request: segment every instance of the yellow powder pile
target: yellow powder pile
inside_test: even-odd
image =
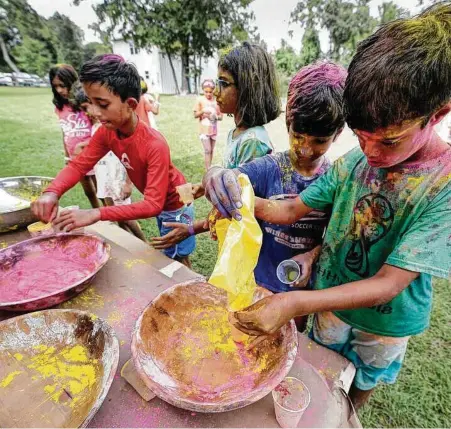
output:
[[[85,348],[80,345],[70,346],[65,348],[58,353],[54,347],[50,347],[43,345],[34,347],[39,353],[35,356],[31,358],[31,363],[27,367],[34,370],[44,378],[49,379],[49,383],[44,387],[44,391],[50,395],[50,399],[55,402],[59,402],[60,396],[64,393],[69,393],[72,398],[70,405],[72,408],[81,400],[85,397],[88,390],[95,386],[96,382],[96,366],[97,360],[89,359]]]

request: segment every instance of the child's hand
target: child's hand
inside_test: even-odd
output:
[[[153,237],[150,242],[150,243],[155,249],[160,250],[166,249],[176,245],[190,236],[189,229],[189,225],[182,223],[173,223],[163,222],[163,226],[173,228],[170,232],[165,235],[161,237]]]
[[[210,237],[215,241],[217,240],[216,229],[216,223],[218,220],[223,218],[220,212],[214,208],[210,211],[210,212],[207,218],[204,223],[204,229],[209,229],[210,233]]]
[[[58,230],[62,231],[69,232],[75,229],[90,225],[100,220],[100,209],[90,209],[86,210],[63,210],[53,223],[54,227]]]
[[[242,207],[241,194],[241,188],[239,184],[238,179],[233,170],[226,169],[219,167],[212,167],[206,174],[203,179],[203,184],[205,191],[205,195],[215,208],[220,212],[222,216],[229,219],[233,217],[237,220],[241,220],[241,215],[238,210]]]
[[[194,199],[197,199],[202,197],[205,195],[205,191],[201,183],[197,183],[199,184],[193,184],[192,187],[192,192]]]
[[[238,329],[246,334],[259,337],[273,334],[277,331],[294,317],[290,310],[288,293],[279,293],[281,294],[271,295],[240,311],[229,313],[229,322]]]
[[[58,204],[59,198],[55,193],[49,192],[44,192],[39,198],[31,203],[31,209],[34,215],[41,221],[47,223],[53,221],[57,214],[58,208]]]
[[[321,247],[322,246],[318,246],[308,252],[294,256],[292,259],[300,266],[301,272],[300,278],[294,283],[289,286],[293,287],[300,288],[306,287],[311,277],[313,264],[316,262],[320,253]]]
[[[123,186],[121,190],[121,200],[124,200],[130,197],[132,193],[133,185],[131,182],[127,181],[126,181]]]

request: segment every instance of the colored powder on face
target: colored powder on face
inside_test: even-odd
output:
[[[15,353],[14,356],[14,358],[18,361],[22,361],[23,359],[23,355],[19,353]]]
[[[34,347],[38,351],[37,355],[31,358],[31,362],[27,367],[36,371],[42,378],[49,379],[50,383],[44,387],[44,391],[48,394],[53,402],[57,403],[62,394],[69,393],[71,398],[70,406],[73,407],[81,400],[88,395],[86,393],[96,385],[96,368],[97,360],[89,359],[86,349],[80,345],[65,348],[57,353],[55,347],[48,347],[44,345]]]
[[[3,268],[0,272],[0,302],[14,302],[48,296],[77,283],[82,281],[97,269],[104,254],[100,250],[101,243],[89,237],[69,237],[59,239],[55,237],[45,240],[31,243],[27,245],[14,248],[0,256],[0,264]]]
[[[4,387],[6,387],[13,381],[16,376],[22,373],[22,371],[14,371],[9,374],[1,381],[0,382],[0,387],[6,388]]]

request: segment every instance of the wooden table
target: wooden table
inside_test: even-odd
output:
[[[105,401],[91,422],[89,427],[279,427],[275,418],[272,395],[267,396],[253,405],[227,413],[211,414],[195,413],[173,407],[157,398],[146,403],[120,375],[120,368],[130,357],[130,344],[135,322],[143,310],[158,294],[175,284],[193,279],[200,276],[177,262],[171,260],[113,224],[100,222],[85,230],[104,238],[111,246],[111,258],[107,264],[97,275],[89,288],[75,298],[62,304],[57,308],[76,309],[89,311],[108,321],[115,331],[120,343],[120,354],[119,369]],[[350,407],[343,391],[348,391],[355,372],[353,365],[341,356],[312,342],[305,335],[299,335],[299,352],[290,374],[301,378],[310,389],[312,400],[300,423],[300,427],[334,427],[359,425],[349,421]],[[30,238],[27,230],[0,235],[0,248]],[[14,313],[0,311],[0,321],[12,317]]]

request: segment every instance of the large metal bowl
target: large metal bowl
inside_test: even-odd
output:
[[[0,323],[0,427],[54,427],[62,428],[86,427],[106,397],[115,375],[119,358],[119,345],[113,329],[104,321],[91,314],[76,310],[47,310],[12,318]]]
[[[177,285],[160,294],[144,311],[137,322],[132,339],[132,354],[136,368],[147,386],[160,398],[177,407],[198,412],[223,412],[241,408],[259,400],[272,391],[288,373],[295,360],[297,349],[297,331],[293,321],[286,325],[273,336],[249,351],[244,344],[235,343],[232,337],[231,326],[228,321],[227,300],[227,292],[202,281],[196,281]],[[255,301],[271,293],[259,287],[254,297]]]
[[[0,250],[0,310],[17,311],[32,311],[48,308],[70,299],[87,288],[95,275],[108,261],[110,254],[110,246],[97,236],[85,234],[59,234],[51,236],[42,236],[20,242],[4,249]]]
[[[6,232],[25,227],[38,220],[32,213],[30,207],[31,202],[40,196],[53,179],[48,177],[32,176],[24,176],[20,177],[0,178],[0,232]]]

